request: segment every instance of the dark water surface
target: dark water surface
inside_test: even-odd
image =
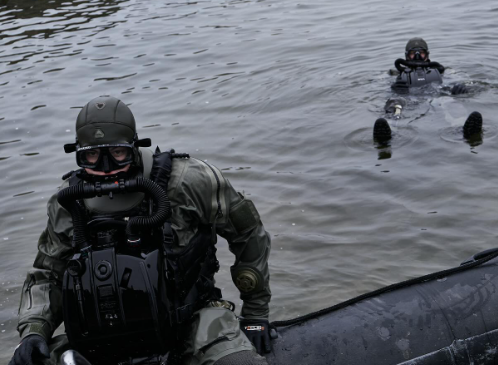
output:
[[[64,155],[62,145],[74,141],[74,121],[81,107],[92,98],[105,94],[116,96],[131,106],[139,125],[139,135],[165,148],[172,147],[219,166],[237,189],[245,191],[255,202],[274,242],[271,257],[272,292],[271,315],[273,320],[293,317],[325,307],[383,286],[453,266],[475,252],[497,246],[498,189],[497,96],[498,55],[496,39],[498,8],[494,1],[422,1],[399,4],[383,0],[337,2],[288,0],[163,2],[157,1],[88,1],[4,0],[0,2],[0,298],[0,363],[6,364],[18,340],[16,328],[20,289],[35,256],[37,239],[46,222],[45,203],[60,183],[62,174],[74,168],[74,155]],[[412,36],[423,36],[429,43],[432,59],[448,67],[444,83],[465,82],[474,86],[475,93],[455,98],[435,92],[412,97],[404,118],[394,123],[395,136],[389,149],[378,149],[371,140],[371,128],[390,95],[388,70],[396,58],[403,56],[405,42]],[[467,115],[476,109],[483,114],[486,129],[482,143],[469,144],[461,138],[459,130]],[[240,303],[228,272],[233,258],[221,240],[219,253],[223,265],[217,280],[226,297]]]

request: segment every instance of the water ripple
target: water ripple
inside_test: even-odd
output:
[[[74,155],[63,154],[63,144],[74,142],[74,121],[86,102],[103,93],[117,96],[133,108],[140,137],[152,137],[154,144],[205,159],[219,167],[235,187],[252,199],[274,241],[270,264],[274,297],[271,304],[272,320],[310,311],[309,302],[316,310],[380,286],[454,265],[477,251],[492,247],[496,236],[498,170],[493,169],[498,151],[496,124],[498,84],[496,5],[490,0],[472,3],[456,0],[405,2],[402,7],[385,0],[354,0],[349,2],[282,0],[216,0],[167,2],[132,0],[43,0],[39,1],[0,1],[0,119],[1,123],[0,226],[10,245],[0,245],[0,274],[16,280],[13,288],[20,290],[26,270],[31,266],[37,239],[46,222],[46,200],[55,193],[64,173],[76,169]],[[414,95],[400,122],[393,122],[394,136],[389,146],[380,149],[372,140],[372,123],[383,114],[383,105],[392,95],[389,85],[394,79],[387,73],[396,58],[403,57],[406,40],[417,35],[428,39],[432,59],[448,66],[444,83],[466,82],[475,91],[458,99],[437,89],[432,95]],[[7,303],[0,312],[13,323],[6,333],[0,333],[0,363],[6,363],[19,339],[15,329],[17,300]],[[485,123],[481,144],[465,141],[461,134],[462,123],[473,109],[482,112]],[[217,279],[229,297],[239,297],[228,275],[233,257],[221,238],[218,252],[223,266]]]
[[[137,73],[135,73],[131,74],[122,76],[111,77],[97,78],[93,80],[95,81],[108,81],[119,80],[131,77],[137,75]]]
[[[40,34],[47,38],[56,34],[80,30],[79,25],[88,24],[94,19],[101,17],[106,17],[120,10],[120,5],[123,1],[117,0],[80,2],[76,5],[76,1],[66,1],[56,0],[51,2],[44,1],[40,1],[33,5],[22,2],[7,2],[7,4],[0,7],[0,25],[2,29],[0,36],[0,41],[5,41],[5,43],[0,43],[0,45],[9,45],[22,39],[31,38],[37,38]],[[6,21],[2,21],[4,16],[9,16]],[[7,25],[11,25],[11,27],[4,27]]]

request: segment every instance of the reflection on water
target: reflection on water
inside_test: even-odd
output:
[[[392,150],[390,145],[382,144],[378,145],[376,147],[378,151],[378,159],[381,160],[390,159],[392,156]]]
[[[463,142],[467,144],[472,148],[480,146],[485,140],[489,140],[493,138],[497,135],[497,131],[496,126],[488,126],[483,128],[482,133],[477,133],[467,138],[464,137],[463,133],[463,129],[460,125],[459,127],[449,127],[442,130],[440,135],[443,140],[448,142],[457,143],[461,143]]]
[[[391,147],[395,149],[414,143],[418,137],[418,132],[413,124],[409,124],[399,125],[396,127],[397,124],[391,124],[392,128],[392,137],[388,141],[380,142],[375,141],[373,137],[373,127],[374,123],[372,122],[370,128],[362,128],[354,131],[344,137],[344,143],[351,149],[361,151],[372,151],[373,147],[380,150]]]
[[[489,167],[495,165],[498,147],[494,140],[496,135],[497,59],[496,17],[491,0],[474,3],[444,0],[435,5],[427,0],[406,3],[401,7],[385,0],[356,0],[346,3],[317,0],[304,3],[297,0],[218,0],[162,2],[134,0],[0,1],[0,207],[0,363],[6,363],[17,343],[16,316],[22,282],[34,259],[38,237],[46,222],[45,204],[61,182],[61,175],[75,168],[74,156],[64,154],[62,145],[74,141],[74,122],[81,107],[95,96],[107,94],[120,98],[134,110],[141,138],[151,137],[162,150],[173,148],[217,165],[236,188],[253,199],[274,242],[270,266],[272,277],[271,319],[282,319],[317,310],[388,284],[456,265],[466,257],[493,246],[496,234],[498,170]],[[385,101],[393,96],[390,85],[394,78],[387,73],[395,59],[402,56],[407,39],[417,35],[426,38],[431,47],[431,57],[448,67],[444,83],[463,82],[476,85],[476,93],[456,98],[437,90],[433,94],[409,95],[400,120],[389,120],[394,134],[388,146],[376,146],[372,137],[373,122],[384,114]],[[228,270],[234,259],[222,239],[218,250],[222,267],[217,279],[227,298],[240,304]],[[482,141],[464,141],[460,130],[467,115],[477,109],[485,117]],[[424,13],[415,23],[412,16]]]
[[[483,136],[484,130],[483,133],[478,133],[473,135],[468,138],[465,139],[465,140],[469,145],[470,147],[474,148],[482,144],[483,142]]]
[[[75,32],[80,30],[86,26],[94,19],[100,17],[106,17],[116,12],[120,9],[119,4],[124,0],[81,1],[43,0],[36,1],[24,0],[0,0],[0,26],[2,30],[0,34],[0,45],[9,45],[19,41],[32,38],[37,39],[49,38],[58,33],[64,33],[66,39],[70,37],[71,32]],[[95,29],[94,31],[102,31],[116,25],[112,23],[100,29]],[[28,44],[18,48],[24,49],[18,53],[23,55],[25,47],[30,47]],[[11,61],[13,65],[21,60]]]

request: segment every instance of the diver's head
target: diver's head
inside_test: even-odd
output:
[[[416,37],[409,40],[406,45],[405,50],[405,56],[407,61],[427,61],[429,56],[429,50],[426,41],[421,38]]]
[[[85,105],[78,115],[76,123],[76,143],[64,145],[66,153],[76,152],[76,160],[78,165],[86,170],[89,174],[102,176],[113,175],[119,172],[127,172],[133,167],[141,167],[141,158],[138,148],[140,146],[150,146],[150,139],[139,140],[136,131],[135,119],[130,109],[121,101],[111,96],[102,96],[94,99]]]

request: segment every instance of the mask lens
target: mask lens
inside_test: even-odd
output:
[[[86,150],[80,151],[78,151],[76,156],[78,165],[82,167],[93,167],[97,165],[101,159],[102,155],[102,152],[100,148],[95,148],[93,149]]]
[[[92,165],[96,164],[99,158],[100,154],[100,149],[96,148],[98,149],[93,149],[85,151],[83,151],[82,156],[84,161]]]
[[[119,163],[123,162],[127,162],[131,161],[132,157],[132,153],[131,148],[127,147],[120,146],[116,147],[111,147],[109,148],[109,152],[112,157],[115,161]]]

